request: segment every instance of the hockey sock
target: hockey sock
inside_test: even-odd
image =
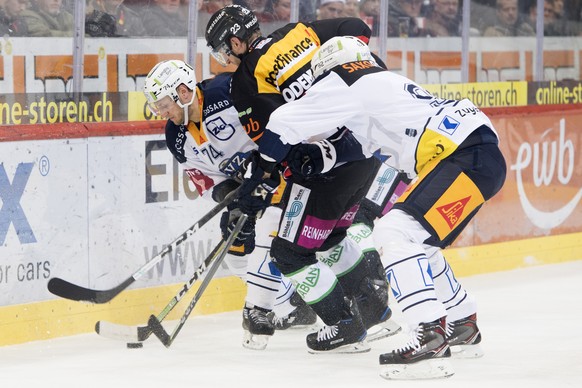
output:
[[[447,312],[447,321],[452,322],[469,316],[477,312],[476,302],[472,296],[466,292],[462,284],[458,282],[454,275],[453,271],[439,249],[436,253],[429,257],[429,260],[433,276],[435,289],[438,300],[443,303]]]
[[[295,273],[286,275],[296,286],[296,291],[303,299],[308,304],[309,304],[326,325],[332,325],[338,322],[342,318],[341,313],[344,302],[344,292],[337,279],[331,269],[322,263],[319,262],[303,268]]]

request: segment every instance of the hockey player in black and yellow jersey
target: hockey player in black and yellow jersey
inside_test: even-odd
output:
[[[280,106],[301,96],[311,86],[313,78],[310,66],[311,58],[320,45],[333,37],[346,35],[355,36],[367,43],[371,33],[368,25],[358,18],[341,18],[317,21],[309,23],[291,23],[275,31],[267,37],[262,36],[257,18],[252,11],[238,5],[231,5],[217,11],[209,20],[206,31],[206,40],[212,50],[212,54],[223,66],[232,63],[239,66],[233,75],[231,91],[232,98],[240,116],[240,120],[255,141],[259,140],[271,113]]]
[[[313,55],[323,43],[336,36],[351,35],[367,42],[370,36],[370,28],[359,18],[341,18],[317,21],[310,23],[291,23],[267,36],[262,36],[257,18],[251,11],[241,6],[234,5],[225,7],[214,14],[209,20],[206,31],[206,39],[214,57],[223,65],[234,64],[238,66],[232,78],[231,94],[241,121],[255,142],[263,145],[262,134],[272,112],[282,105],[300,98],[311,86],[313,79],[310,62]],[[377,252],[371,248],[364,252],[354,240],[346,237],[346,231],[353,219],[353,212],[357,209],[364,190],[370,185],[373,177],[361,176],[361,186],[355,189],[353,198],[343,198],[347,201],[328,212],[322,208],[316,216],[331,221],[335,217],[346,217],[338,229],[333,228],[332,236],[314,236],[322,230],[313,230],[314,244],[308,247],[300,247],[299,255],[283,246],[272,247],[271,255],[284,274],[307,269],[318,257],[321,264],[331,267],[332,274],[325,279],[331,281],[337,278],[350,300],[355,300],[357,307],[352,308],[342,303],[325,306],[311,294],[306,300],[326,323],[334,323],[341,318],[347,322],[355,314],[354,320],[362,319],[365,330],[377,326],[368,339],[378,339],[396,332],[400,327],[389,320],[391,313],[388,303],[388,286]],[[346,349],[350,341],[356,342],[364,336],[359,335],[324,349],[310,349],[325,351],[341,349],[337,351],[362,351],[366,345],[356,345],[351,349]],[[378,164],[373,160],[359,161],[376,169]],[[285,223],[293,212],[288,211],[281,224]],[[290,200],[297,206],[302,202]],[[292,196],[297,193],[287,193]]]

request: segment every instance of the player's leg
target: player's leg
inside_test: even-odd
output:
[[[342,261],[334,271],[327,265],[317,261],[315,252],[329,250],[346,238],[346,231],[352,221],[359,202],[369,187],[371,177],[361,172],[371,170],[377,163],[373,158],[338,167],[325,177],[296,182],[288,189],[286,207],[278,235],[273,241],[271,253],[279,269],[296,285],[297,291],[307,304],[309,304],[326,325],[319,332],[308,335],[307,342],[311,351],[366,351],[370,348],[362,342],[367,333],[353,299],[345,296],[353,296],[353,291],[360,284],[350,281],[339,281],[334,273],[342,273],[346,280],[361,261],[361,252],[348,255],[350,260]],[[350,289],[344,293],[344,285]]]
[[[429,257],[437,297],[443,304],[447,312],[447,340],[451,349],[453,357],[462,358],[475,358],[483,356],[483,352],[480,346],[481,338],[481,334],[477,324],[477,305],[475,299],[462,285],[456,278],[452,269],[439,248],[432,247],[428,247]],[[435,253],[430,254],[431,250]]]
[[[270,244],[277,227],[281,210],[275,207],[268,207],[262,218],[256,221],[255,230],[256,238],[254,251],[248,255],[232,253],[226,257],[227,264],[234,273],[245,281],[247,286],[247,292],[243,309],[243,320],[242,324],[244,332],[243,339],[243,346],[250,349],[261,350],[267,346],[269,337],[273,335],[275,330],[272,322],[268,319],[268,315],[273,309],[276,297],[280,287],[281,275],[270,259]]]
[[[375,247],[372,235],[375,220],[381,217],[389,211],[395,202],[406,189],[410,181],[407,175],[385,164],[381,164],[365,197],[361,202],[353,223],[347,231],[348,237],[359,245],[372,275],[369,279],[368,287],[364,287],[364,293],[360,299],[359,305],[365,324],[368,329],[367,341],[374,341],[396,333],[400,328],[397,323],[389,319],[392,314],[389,305],[389,286],[379,254]]]
[[[422,243],[429,235],[412,217],[400,210],[393,210],[377,222],[374,235],[378,248],[383,252],[382,259],[394,297],[399,305],[409,338],[408,342],[402,347],[380,356],[381,375],[386,378],[426,378],[443,377],[453,374],[449,359],[450,349],[446,340],[446,310],[437,297],[432,276],[431,267]]]
[[[346,297],[343,288],[332,270],[326,265],[316,260],[315,253],[300,248],[286,240],[276,237],[272,246],[272,255],[277,265],[289,280],[296,285],[296,292],[316,313],[326,325],[318,332],[307,335],[307,343],[310,352],[338,352],[351,353],[369,351],[369,346],[364,342],[366,331],[356,306],[351,300]]]
[[[395,334],[400,330],[400,326],[391,319],[392,312],[388,305],[388,293],[389,289],[384,270],[376,250],[372,248],[366,252],[349,236],[327,251],[318,252],[318,260],[330,267],[342,285],[348,297],[355,299],[365,327],[368,331],[367,341],[377,340]],[[372,331],[368,330],[381,323],[383,324]]]
[[[443,248],[451,244],[474,216],[485,201],[493,196],[502,187],[505,177],[505,162],[496,144],[481,144],[460,149],[442,161],[435,161],[426,167],[412,186],[399,200],[392,211],[377,222],[374,232],[374,237],[377,245],[383,252],[382,260],[388,272],[390,283],[405,317],[415,329],[409,343],[405,347],[380,356],[380,362],[385,368],[381,374],[388,379],[411,372],[409,378],[444,377],[454,373],[445,364],[450,352],[446,330],[445,307],[452,307],[441,302],[437,293],[445,289],[444,278],[439,279],[436,285],[434,278],[447,273],[446,262],[435,255],[434,247]],[[460,316],[475,309],[474,305],[468,299],[464,307],[452,310]],[[419,345],[423,347],[421,352],[411,351]],[[435,363],[441,364],[434,369]]]
[[[317,322],[317,315],[310,306],[306,304],[296,291],[291,281],[282,275],[278,293],[273,310],[268,316],[276,330],[298,329],[310,327]]]

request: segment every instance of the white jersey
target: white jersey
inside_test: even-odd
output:
[[[201,196],[210,196],[215,186],[233,176],[239,169],[249,152],[258,147],[247,134],[238,117],[238,113],[234,107],[229,95],[230,81],[230,74],[222,74],[214,78],[201,82],[198,86],[202,92],[203,98],[202,122],[199,128],[191,123],[188,128],[182,125],[175,125],[169,120],[166,125],[166,142],[169,149],[189,176]]]
[[[284,144],[293,144],[316,141],[329,136],[343,126],[351,130],[366,151],[372,153],[379,150],[390,158],[385,163],[405,172],[412,178],[430,161],[448,156],[478,127],[485,125],[494,130],[490,120],[470,101],[466,99],[459,101],[438,99],[411,80],[363,61],[349,63],[335,68],[327,75],[317,80],[302,98],[279,107],[271,116],[267,128],[278,135]]]

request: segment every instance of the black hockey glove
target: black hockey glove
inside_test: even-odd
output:
[[[240,183],[233,179],[227,179],[222,182],[214,186],[212,192],[212,199],[216,202],[222,202],[226,197],[229,194],[240,186]]]
[[[274,165],[267,161],[263,160],[258,152],[253,151],[242,168],[243,176],[243,181],[239,189],[238,198],[234,201],[234,205],[240,209],[243,213],[247,214],[251,217],[260,217],[266,208],[271,205],[271,200],[273,195],[280,183],[280,175],[278,171],[274,170],[267,173]]]
[[[256,219],[253,217],[249,217],[234,241],[232,245],[233,248],[228,251],[231,253],[240,256],[252,253],[255,247],[255,229]],[[224,240],[228,239],[235,227],[238,220],[242,213],[239,209],[234,208],[223,212],[220,222],[221,233]]]
[[[293,174],[308,177],[328,172],[333,168],[337,160],[337,154],[334,145],[327,140],[323,140],[312,143],[302,143],[294,146],[291,150],[288,157],[288,166]]]

